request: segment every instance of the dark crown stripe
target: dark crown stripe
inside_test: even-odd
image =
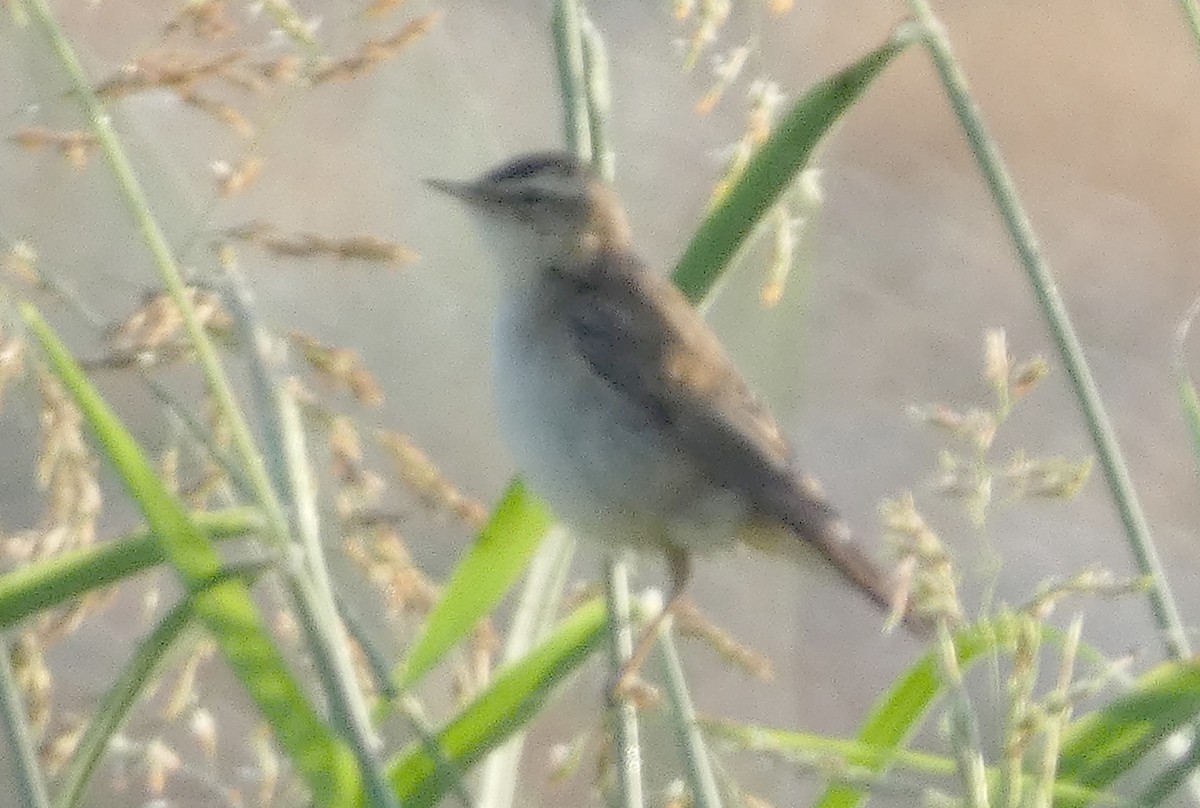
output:
[[[501,183],[544,175],[552,175],[570,177],[580,174],[582,169],[578,162],[568,154],[557,152],[548,152],[522,157],[494,171],[486,176],[485,181],[489,183]]]

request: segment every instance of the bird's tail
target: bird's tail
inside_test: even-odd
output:
[[[854,585],[879,607],[890,614],[900,609],[902,624],[916,636],[928,637],[934,627],[927,617],[916,612],[911,603],[901,602],[904,596],[894,576],[868,555],[854,540],[847,523],[826,499],[815,481],[805,479],[792,484],[783,496],[773,497],[763,508],[769,521],[776,522],[776,530],[750,530],[743,538],[748,544],[764,551],[804,560],[811,559],[814,555],[830,565],[845,579]]]

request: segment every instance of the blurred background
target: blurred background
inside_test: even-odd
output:
[[[421,185],[422,177],[467,178],[518,152],[562,145],[560,109],[545,0],[435,4],[412,0],[381,19],[365,18],[358,4],[307,0],[300,12],[320,20],[315,39],[335,59],[434,10],[441,20],[395,58],[353,81],[235,98],[259,131],[249,140],[163,90],[122,97],[111,113],[181,261],[209,271],[213,233],[254,222],[337,237],[366,232],[403,243],[420,257],[399,269],[338,259],[284,257],[246,246],[239,258],[268,323],[358,351],[382,388],[384,406],[355,412],[367,435],[374,425],[406,432],[457,486],[491,505],[514,471],[489,405],[488,337],[497,284],[462,212]],[[924,51],[912,47],[848,114],[818,155],[824,200],[778,306],[766,310],[758,303],[771,245],[768,236],[743,253],[708,316],[865,544],[880,546],[879,502],[909,490],[957,558],[966,604],[1026,601],[1042,580],[1099,565],[1126,576],[1135,571],[1099,472],[1071,502],[999,499],[983,528],[928,488],[945,436],[905,415],[909,405],[941,402],[963,409],[992,403],[982,374],[984,330],[1003,327],[1015,357],[1046,354],[1053,371],[1003,426],[994,452],[1086,458],[1092,449],[1032,296]],[[1170,368],[1175,329],[1200,287],[1195,217],[1200,201],[1200,63],[1175,4],[948,0],[936,4],[1055,270],[1115,424],[1189,629],[1200,617],[1200,496]],[[738,4],[692,72],[681,69],[695,22],[674,20],[670,3],[593,2],[588,7],[609,48],[617,183],[645,258],[665,273],[682,252],[745,125],[752,80],[774,80],[790,103],[809,86],[878,44],[906,12],[903,2],[799,2],[780,15],[759,4]],[[904,636],[880,636],[878,615],[854,596],[749,551],[702,560],[692,595],[705,613],[773,661],[773,682],[750,680],[698,644],[685,647],[698,707],[707,714],[849,736],[887,685],[922,649]],[[155,288],[155,274],[99,156],[77,171],[50,149],[31,151],[7,140],[0,148],[0,244],[24,240],[37,251],[39,270],[68,284],[99,324],[120,322]],[[82,126],[60,70],[39,35],[0,20],[0,131]],[[163,27],[179,10],[168,2],[54,3],[90,74],[98,83],[163,43]],[[84,712],[107,686],[147,624],[133,595],[122,597],[52,653],[57,704]],[[594,722],[605,672],[595,664],[577,684],[576,708],[555,707],[532,735],[522,795],[526,805],[599,805],[588,764],[564,785],[546,782],[548,750]],[[0,426],[0,531],[31,525],[43,508],[34,480],[38,409],[30,399],[8,402]],[[1113,657],[1133,654],[1138,671],[1160,658],[1162,647],[1143,598],[1086,602],[1085,640]],[[427,515],[397,486],[395,508],[408,514],[400,528],[418,562],[438,579],[472,538],[463,526]],[[802,804],[822,783],[790,766],[738,757],[732,764],[742,785],[779,806]],[[170,431],[134,372],[96,371],[105,393],[148,443],[162,450]],[[233,43],[266,60],[291,49],[242,3],[232,3]],[[51,318],[83,358],[105,354],[100,331],[74,308],[41,299]],[[715,81],[710,58],[749,43],[752,51],[740,77],[708,115],[695,110]],[[261,173],[240,194],[219,197],[213,163],[235,165],[249,154],[261,158]],[[106,536],[137,523],[111,477],[104,472]],[[364,615],[379,612],[379,596],[345,563],[339,571]],[[205,667],[204,693],[239,704],[236,684],[211,660]],[[662,565],[649,559],[638,567],[638,587],[663,585]],[[592,580],[601,560],[584,549],[571,577]],[[160,377],[184,391],[199,389],[190,370],[166,370]],[[183,785],[170,795],[176,805],[207,804],[205,794]],[[96,803],[126,804],[143,786],[129,783]],[[152,715],[129,733],[145,738],[156,731]],[[650,773],[653,788],[665,786],[668,768]],[[650,718],[650,742],[670,743]],[[405,638],[381,636],[397,655]]]

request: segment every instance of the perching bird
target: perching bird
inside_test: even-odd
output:
[[[581,539],[665,553],[673,584],[665,615],[685,590],[693,553],[729,547],[739,540],[789,556],[822,559],[881,607],[893,609],[895,593],[890,577],[850,540],[850,532],[817,485],[794,469],[792,453],[772,415],[749,388],[712,331],[668,279],[652,273],[634,251],[625,213],[614,191],[567,153],[540,153],[520,157],[471,182],[430,181],[431,186],[464,202],[476,221],[502,277],[502,306],[495,323],[493,373],[501,426],[526,482]],[[657,621],[647,630],[621,680],[626,684],[652,646]]]

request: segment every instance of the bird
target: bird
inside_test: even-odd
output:
[[[493,384],[499,423],[525,483],[574,534],[615,550],[626,547],[664,554],[672,582],[665,606],[644,631],[613,688],[628,687],[651,649],[662,620],[679,605],[691,576],[693,556],[745,543],[762,550],[834,568],[844,580],[884,610],[905,609],[894,578],[853,541],[850,530],[813,478],[796,469],[794,453],[775,419],[732,362],[713,330],[665,275],[654,273],[635,250],[628,218],[615,190],[570,153],[549,151],[521,155],[471,181],[426,180],[431,187],[452,197],[466,207],[500,276],[500,300],[492,337]]]

